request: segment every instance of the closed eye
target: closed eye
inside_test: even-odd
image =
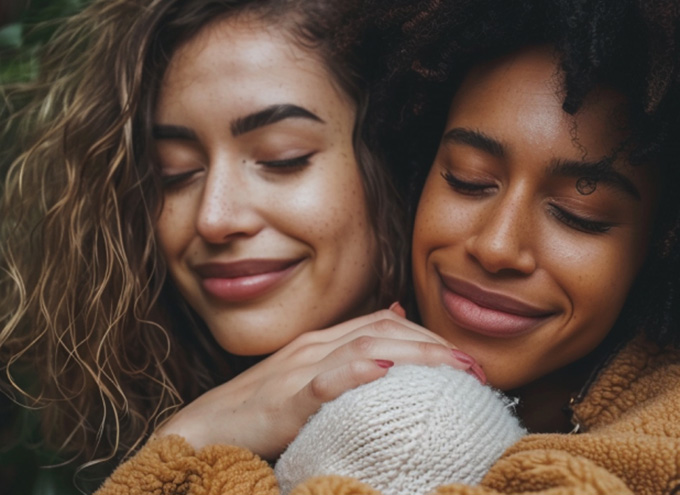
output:
[[[576,230],[587,233],[598,234],[602,234],[608,232],[615,224],[611,222],[606,222],[587,219],[569,212],[551,203],[549,207],[550,214],[566,225]]]
[[[496,185],[491,183],[482,183],[466,181],[460,179],[456,177],[449,171],[443,171],[441,174],[442,176],[453,190],[461,194],[469,196],[482,196],[492,192],[492,190],[496,188]]]
[[[164,188],[169,188],[176,187],[180,185],[189,179],[197,173],[202,171],[204,169],[196,169],[185,172],[174,174],[163,175],[161,178],[161,182]]]
[[[279,160],[270,160],[266,161],[262,160],[257,162],[258,164],[275,169],[293,169],[302,167],[307,166],[310,162],[311,157],[317,153],[314,151],[309,153],[299,156],[287,159]]]

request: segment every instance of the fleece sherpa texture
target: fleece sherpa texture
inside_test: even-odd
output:
[[[119,467],[96,493],[100,495],[193,495],[242,494],[279,495],[279,490],[272,470],[266,462],[247,450],[238,447],[217,445],[204,448],[197,452],[180,436],[173,435],[163,438],[152,440],[132,459]]]
[[[436,493],[442,495],[633,495],[680,494],[680,350],[660,350],[652,344],[637,338],[613,359],[592,384],[582,402],[573,406],[582,434],[528,435],[509,448],[490,470],[478,486],[455,484],[437,488]],[[273,469],[248,451],[230,446],[213,446],[196,452],[181,437],[171,436],[151,441],[134,457],[119,467],[96,494],[101,495],[153,494],[158,495],[182,494],[187,495],[275,495],[279,493]],[[353,478],[333,476],[321,476],[307,481],[295,488],[290,495],[378,495],[379,491]]]
[[[513,414],[512,402],[499,392],[481,383],[465,372],[445,366],[433,367],[406,365],[391,368],[385,377],[356,388],[325,404],[308,422],[277,462],[275,471],[282,494],[287,495],[291,489],[311,477],[331,474],[355,477],[388,495],[424,495],[437,486],[453,483],[477,484],[507,448],[527,433]]]

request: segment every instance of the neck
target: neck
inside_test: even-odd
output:
[[[573,429],[569,407],[570,400],[585,384],[592,371],[597,359],[596,352],[555,371],[519,388],[508,392],[508,395],[518,397],[520,401],[517,408],[517,412],[525,427],[532,433],[566,433]]]

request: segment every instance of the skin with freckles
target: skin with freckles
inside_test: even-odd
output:
[[[418,306],[425,326],[476,358],[493,386],[506,390],[524,386],[584,357],[602,341],[611,329],[645,257],[655,208],[656,184],[654,167],[635,167],[626,162],[625,153],[619,153],[613,163],[605,162],[626,138],[626,98],[612,89],[600,88],[588,96],[582,108],[573,117],[562,110],[558,91],[562,80],[554,54],[547,47],[533,47],[472,68],[453,99],[440,147],[424,187],[416,216],[412,258]]]
[[[158,240],[175,286],[205,323],[219,345],[230,354],[268,356],[185,405],[154,432],[159,436],[179,434],[196,448],[219,443],[244,447],[266,459],[275,459],[319,406],[352,388],[383,376],[391,365],[403,363],[453,366],[486,380],[478,364],[437,335],[403,318],[403,310],[369,312],[377,310],[377,241],[370,221],[361,175],[354,153],[353,136],[357,112],[351,98],[341,91],[320,55],[299,44],[282,27],[245,15],[235,15],[210,23],[174,52],[160,89],[153,129],[160,172],[164,187],[164,201],[157,227]]]
[[[358,165],[354,157],[352,137],[356,114],[354,106],[337,88],[318,55],[291,42],[290,37],[279,29],[239,17],[211,24],[174,53],[161,87],[155,115],[156,148],[165,185],[164,204],[156,231],[175,286],[205,322],[218,343],[231,354],[265,355],[281,348],[303,332],[328,326],[374,309],[376,244],[368,216]]]

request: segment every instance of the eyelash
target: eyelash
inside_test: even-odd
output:
[[[163,188],[171,188],[178,185],[187,180],[195,174],[201,171],[201,169],[197,169],[177,174],[168,175],[162,176],[161,180]]]
[[[315,151],[306,154],[288,159],[281,160],[265,161],[260,161],[257,163],[274,169],[289,169],[298,168],[306,166],[310,163],[310,158],[317,152]]]
[[[564,210],[555,205],[550,204],[550,212],[553,216],[566,225],[576,230],[587,233],[601,234],[607,232],[613,227],[613,223],[585,219]],[[469,196],[483,196],[489,188],[495,187],[494,185],[484,184],[479,184],[462,181],[448,171],[444,171],[441,175],[451,187],[458,193]]]
[[[585,219],[581,217],[572,214],[552,204],[550,206],[550,212],[553,216],[566,225],[577,230],[587,233],[591,233],[600,234],[608,232],[612,228],[613,224],[608,222],[604,222]]]
[[[265,161],[257,162],[260,164],[273,169],[292,169],[304,167],[309,164],[310,158],[317,152],[312,152],[304,155],[283,160]],[[177,174],[163,176],[161,180],[164,188],[171,188],[180,184],[201,170],[199,169],[189,171]]]
[[[482,196],[490,189],[495,187],[495,184],[481,184],[463,181],[456,177],[448,171],[444,171],[441,175],[449,185],[452,188],[458,193],[469,196]]]

